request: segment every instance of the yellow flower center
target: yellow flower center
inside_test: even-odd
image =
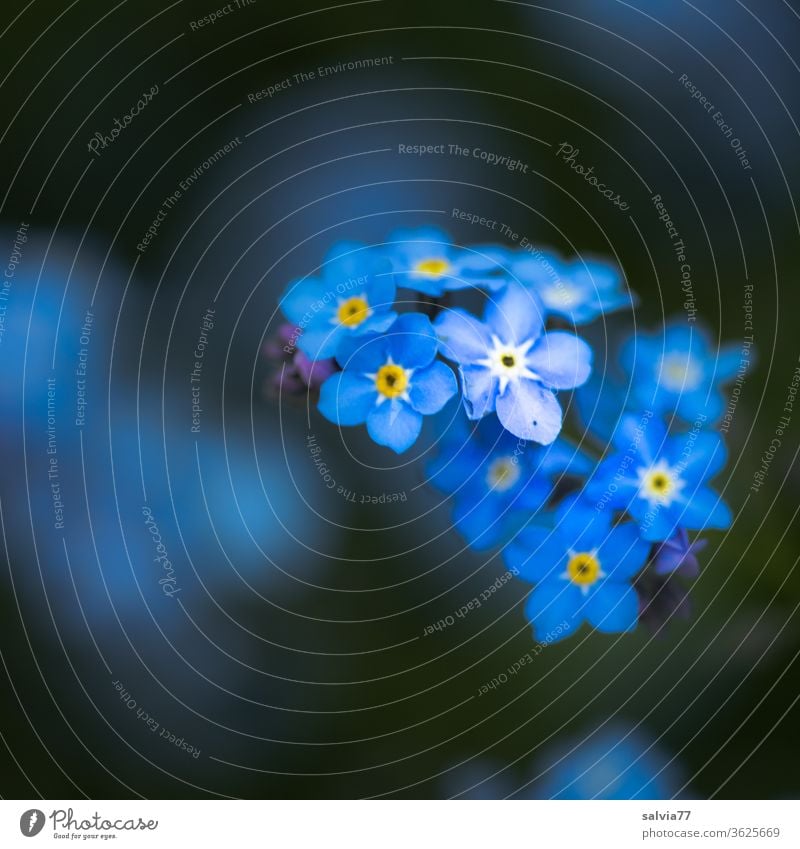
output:
[[[515,485],[521,475],[521,471],[518,463],[513,462],[513,459],[508,457],[502,457],[493,461],[489,467],[486,478],[489,488],[496,491],[505,492]]]
[[[667,354],[661,359],[658,377],[660,384],[669,390],[677,392],[682,391],[689,391],[697,388],[702,381],[703,373],[702,369],[695,359],[686,353],[680,352]]]
[[[369,315],[369,306],[365,298],[358,296],[353,296],[341,302],[339,306],[337,316],[340,324],[350,327],[355,327],[362,323]]]
[[[599,560],[590,552],[580,552],[575,554],[569,559],[567,567],[567,573],[571,581],[580,586],[588,586],[596,582],[601,573]]]
[[[675,485],[673,477],[663,470],[652,470],[645,475],[642,484],[642,488],[646,495],[658,500],[662,500],[669,497]]]
[[[405,369],[398,365],[389,363],[384,365],[380,368],[375,376],[375,384],[378,392],[388,398],[395,398],[403,395],[407,388],[408,384],[408,376]]]
[[[446,273],[450,268],[450,264],[446,259],[433,257],[422,260],[416,264],[414,270],[418,273],[433,277],[440,277]]]
[[[500,356],[500,361],[503,366],[507,368],[513,368],[516,363],[516,358],[514,354],[509,352],[510,353],[505,353]]]

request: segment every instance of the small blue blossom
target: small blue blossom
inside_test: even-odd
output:
[[[550,746],[536,765],[538,774],[532,786],[532,797],[540,799],[577,800],[603,799],[608,800],[651,800],[680,798],[683,777],[673,758],[659,747],[654,740],[638,729],[628,728],[613,722],[582,735],[563,737],[555,744]]]
[[[467,248],[455,246],[446,232],[433,228],[425,228],[397,230],[389,238],[391,257],[398,285],[436,298],[448,291],[470,288],[484,288],[494,292],[505,287],[510,278],[511,252],[498,246],[478,246]]]
[[[729,508],[707,484],[725,465],[727,454],[723,441],[718,434],[697,429],[675,436],[669,436],[660,418],[647,414],[642,416],[628,414],[622,417],[611,441],[618,451],[601,462],[587,487],[587,494],[602,508],[626,510],[639,524],[643,538],[658,543],[672,537],[679,529],[700,530],[709,528],[724,529],[730,526],[732,518]]]
[[[611,633],[632,631],[637,625],[639,605],[631,580],[647,561],[650,547],[640,536],[634,523],[623,523],[612,527],[608,511],[597,512],[594,507],[576,497],[567,497],[556,511],[554,528],[529,524],[505,550],[505,559],[510,569],[517,570],[521,578],[536,584],[527,601],[525,611],[539,642],[551,643],[570,635],[585,621],[601,631]]]
[[[656,573],[660,575],[668,574],[678,571],[682,576],[692,579],[697,577],[699,573],[699,562],[697,556],[707,545],[708,541],[703,539],[696,539],[690,543],[687,531],[683,528],[679,528],[674,535],[658,546],[653,559],[653,567]]]
[[[457,391],[457,382],[453,371],[444,363],[436,360],[437,348],[436,337],[428,317],[418,313],[406,313],[399,317],[387,333],[343,340],[337,353],[337,359],[343,370],[327,379],[320,389],[319,410],[329,420],[341,426],[366,424],[369,435],[376,442],[401,454],[416,441],[421,429],[423,416],[438,412]]]
[[[576,447],[562,438],[547,447],[530,444],[516,438],[503,428],[495,415],[489,415],[476,424],[459,415],[438,442],[439,452],[427,465],[426,471],[429,483],[452,496],[455,504],[453,519],[455,525],[471,547],[480,550],[496,545],[513,535],[552,495],[554,480],[564,475],[586,475],[592,468],[592,461]]]
[[[726,403],[720,386],[731,380],[740,368],[747,370],[751,365],[751,355],[746,355],[736,346],[716,347],[702,329],[686,322],[672,321],[663,332],[651,334],[637,334],[627,341],[621,350],[621,361],[630,378],[632,403],[639,407],[670,415],[674,412],[688,423],[703,415],[711,424],[723,414]]]
[[[575,335],[560,331],[545,333],[542,309],[535,295],[515,282],[487,305],[482,323],[461,308],[440,313],[435,323],[443,354],[460,365],[465,404],[468,416],[475,420],[495,411],[504,427],[518,437],[545,445],[554,441],[562,428],[562,409],[553,391],[580,386],[590,375],[592,355],[590,347]]]
[[[527,254],[515,260],[511,269],[515,277],[522,283],[535,291],[548,313],[560,316],[576,325],[588,323],[602,315],[623,308],[632,308],[635,302],[627,289],[619,267],[609,262],[591,259],[576,259],[569,262],[561,260],[554,255],[539,252],[536,256]]]
[[[354,243],[341,243],[332,249],[322,266],[320,277],[306,277],[289,285],[280,303],[283,314],[295,325],[294,344],[312,360],[334,357],[342,339],[388,330],[398,315],[392,310],[395,299],[395,287],[388,261],[377,252]]]

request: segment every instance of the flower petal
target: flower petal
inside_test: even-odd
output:
[[[552,643],[567,637],[581,625],[584,618],[581,612],[583,597],[579,589],[569,582],[557,580],[546,580],[536,586],[529,596],[525,606],[525,615],[533,626],[536,639],[542,643]]]
[[[596,588],[589,595],[586,600],[585,611],[586,617],[593,626],[604,633],[619,633],[633,631],[638,623],[639,602],[636,592],[628,583],[604,580],[597,584]]]
[[[544,326],[544,313],[539,301],[534,292],[513,281],[497,298],[489,301],[485,311],[484,320],[494,334],[504,343],[518,345],[540,336]]]
[[[611,529],[600,544],[597,552],[603,572],[615,581],[625,581],[630,579],[644,566],[650,551],[650,544],[641,538],[638,527],[633,523],[630,522],[618,525]]]
[[[392,399],[373,408],[367,418],[367,429],[370,436],[376,443],[389,447],[397,453],[402,453],[412,446],[418,437],[422,426],[422,415],[414,410],[407,404],[396,399]]]
[[[485,357],[491,346],[490,335],[486,326],[473,316],[462,309],[452,309],[441,313],[433,324],[440,343],[440,348],[444,356],[459,363],[464,364],[472,363]]]
[[[458,384],[454,373],[451,368],[442,362],[438,361],[433,363],[427,368],[417,371],[413,374],[409,394],[411,406],[418,412],[426,415],[439,412],[445,405],[458,391]]]
[[[436,356],[438,348],[436,334],[428,316],[421,313],[407,313],[400,316],[392,327],[388,337],[388,351],[394,362],[402,365],[407,368],[423,368],[432,363]]]
[[[558,331],[546,333],[540,337],[526,358],[526,363],[542,380],[547,386],[558,389],[569,389],[582,385],[588,378],[591,372],[592,350],[586,342],[572,334]]]
[[[718,494],[708,487],[701,487],[687,494],[688,503],[684,506],[679,519],[681,526],[694,530],[713,529],[727,529],[732,523],[732,512]]]
[[[481,418],[495,409],[498,384],[497,379],[491,374],[490,370],[480,366],[465,365],[460,367],[460,372],[462,380],[464,404],[469,418],[474,420]]]
[[[498,416],[504,427],[519,438],[532,440],[545,445],[552,443],[561,431],[562,423],[562,411],[560,405],[553,392],[533,380],[521,379],[509,384],[504,393],[497,397],[495,404]]]
[[[345,371],[334,374],[322,384],[318,406],[319,411],[328,419],[338,425],[355,425],[364,423],[369,413],[374,409],[377,393],[374,382],[359,374]]]
[[[680,464],[682,477],[691,482],[699,482],[712,478],[725,466],[727,459],[727,450],[721,436],[717,433],[705,431],[700,432],[690,431],[688,433],[673,437],[668,440],[664,453],[671,465]]]
[[[508,567],[524,580],[533,583],[538,583],[544,580],[556,580],[566,569],[568,554],[558,532],[551,528],[535,525],[529,525],[521,531],[503,551],[504,559]]]

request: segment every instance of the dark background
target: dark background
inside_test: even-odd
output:
[[[43,2],[3,4],[1,243],[9,257],[21,222],[30,233],[11,289],[0,355],[0,480],[4,546],[0,582],[0,793],[9,798],[256,796],[260,797],[449,796],[500,770],[481,787],[483,794],[533,793],[551,754],[598,728],[630,729],[671,766],[664,795],[794,798],[798,683],[798,408],[759,492],[747,493],[773,436],[797,361],[799,10],[795,2],[560,2],[365,2],[343,5],[253,3],[194,33],[188,23],[219,8],[206,2]],[[489,233],[449,217],[454,207],[502,220],[540,246],[616,258],[641,302],[635,316],[618,314],[588,330],[600,368],[614,369],[613,350],[632,327],[657,328],[686,302],[669,240],[650,199],[660,193],[687,246],[696,309],[715,339],[742,344],[744,285],[752,283],[758,367],[747,375],[728,438],[732,459],[719,485],[737,518],[730,532],[713,535],[692,594],[695,616],[654,636],[643,629],[623,638],[585,633],[548,649],[501,688],[477,698],[478,689],[531,649],[533,641],[521,610],[528,587],[511,581],[490,602],[442,631],[423,637],[426,627],[452,614],[506,571],[499,555],[469,552],[449,525],[449,505],[420,482],[431,433],[401,459],[370,445],[360,429],[339,433],[312,411],[266,397],[263,340],[277,328],[276,301],[287,282],[315,268],[339,237],[379,243],[397,226],[446,226],[457,242],[486,242]],[[471,158],[399,156],[399,144],[450,143],[508,154],[529,164],[528,174],[512,173]],[[56,426],[66,529],[54,530],[47,469],[47,377],[57,379]],[[175,205],[144,255],[136,247],[166,196],[216,150],[238,135],[243,144],[204,173]],[[203,368],[201,433],[192,435],[189,374],[203,314],[224,282]],[[251,104],[246,95],[319,65],[389,55],[393,64],[312,80]],[[405,492],[407,501],[388,506],[354,504],[325,489],[304,445],[314,433],[336,481],[359,493]],[[93,303],[86,426],[74,427],[74,373],[84,315]],[[564,141],[631,205],[626,213],[609,204],[554,155]],[[182,592],[165,598],[141,510],[147,502],[158,522]],[[160,93],[99,157],[86,145],[157,83]],[[751,170],[745,170],[711,116],[678,80],[683,73],[712,101],[745,147]],[[120,700],[116,680],[157,723],[202,751],[197,759],[159,737]]]

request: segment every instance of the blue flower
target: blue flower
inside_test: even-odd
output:
[[[570,262],[561,260],[553,254],[539,252],[535,255],[527,254],[513,262],[511,270],[518,280],[535,291],[548,313],[558,315],[577,325],[590,322],[602,315],[623,308],[632,308],[635,302],[626,287],[619,267],[606,261],[577,259]]]
[[[280,303],[282,311],[295,326],[294,343],[312,360],[334,357],[342,339],[388,330],[398,315],[392,310],[395,298],[395,287],[388,261],[376,252],[354,243],[341,243],[332,249],[323,264],[320,278],[306,277],[289,285]]]
[[[640,537],[636,524],[624,523],[611,527],[610,511],[599,511],[578,497],[567,497],[556,511],[554,528],[531,524],[522,530],[504,552],[506,563],[524,579],[536,584],[526,603],[526,615],[532,624],[538,642],[551,643],[571,635],[585,620],[602,632],[614,633],[634,630],[638,619],[638,598],[630,582],[646,561],[651,547]]]
[[[661,332],[650,334],[637,334],[627,341],[621,351],[622,364],[630,378],[632,402],[640,408],[650,409],[657,413],[677,414],[686,421],[692,422],[699,416],[705,416],[709,423],[718,419],[726,407],[721,385],[732,379],[740,368],[747,369],[751,364],[751,356],[742,354],[737,346],[727,346],[718,349],[703,330],[686,322],[673,321]]]
[[[686,578],[697,578],[700,569],[697,554],[705,548],[709,541],[702,539],[697,539],[690,543],[687,531],[683,528],[678,528],[674,535],[664,542],[657,548],[653,560],[653,568],[657,574],[663,575],[678,571]]]
[[[588,345],[573,334],[559,331],[543,333],[543,317],[540,304],[533,294],[518,284],[511,284],[497,299],[488,302],[482,323],[464,310],[456,309],[441,313],[435,323],[443,354],[460,365],[465,404],[469,418],[478,419],[495,410],[504,427],[518,437],[544,444],[552,443],[562,428],[562,410],[553,390],[574,388],[582,384],[590,375],[592,354]]]
[[[683,776],[674,759],[657,745],[655,741],[640,730],[630,728],[611,722],[580,736],[571,735],[548,747],[536,767],[539,774],[533,785],[533,797],[540,799],[588,800],[593,799],[622,800],[630,799],[647,800],[680,798]]]
[[[398,230],[389,237],[392,261],[398,285],[436,298],[447,291],[477,287],[496,291],[504,287],[510,279],[511,252],[497,246],[476,246],[469,249],[453,245],[449,236],[441,230],[427,227],[409,230]]]
[[[501,426],[496,416],[492,415],[475,424],[460,415],[439,441],[439,453],[426,465],[428,483],[453,496],[455,504],[453,519],[455,525],[471,547],[480,550],[496,545],[513,535],[547,500],[553,492],[553,479],[569,474],[589,474],[593,462],[576,447],[561,438],[548,447],[531,445],[513,436]]]
[[[588,497],[597,500],[597,507],[626,510],[639,524],[643,538],[655,542],[666,541],[680,529],[701,530],[708,528],[726,529],[731,523],[731,511],[707,483],[725,466],[727,452],[719,434],[695,429],[680,435],[668,436],[664,425],[660,419],[649,414],[641,416],[626,414],[621,420],[611,440],[618,452],[601,462],[587,486]]]
[[[423,416],[438,412],[458,390],[454,372],[446,364],[435,360],[437,352],[436,337],[428,317],[418,313],[408,313],[398,317],[390,331],[384,334],[343,340],[336,357],[343,370],[327,379],[320,389],[319,411],[329,420],[341,426],[366,424],[369,435],[376,442],[402,454],[416,441],[421,429]]]

